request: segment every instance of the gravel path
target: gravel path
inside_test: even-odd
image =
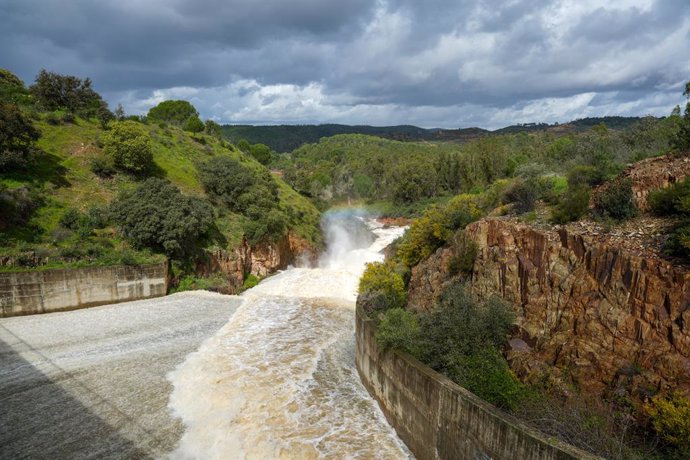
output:
[[[0,319],[0,458],[140,458],[159,457],[174,449],[183,431],[182,423],[171,416],[167,407],[171,386],[166,377],[184,358],[225,324],[243,300],[238,297],[197,291],[172,295],[167,297],[67,312]]]

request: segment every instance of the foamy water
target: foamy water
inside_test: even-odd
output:
[[[319,268],[292,268],[270,278],[244,294],[244,302],[231,319],[218,333],[207,341],[168,377],[174,386],[169,406],[185,425],[185,432],[172,458],[258,459],[271,458],[299,459],[332,458],[401,459],[411,456],[360,382],[354,363],[354,306],[358,282],[367,262],[382,260],[381,250],[404,232],[402,228],[372,228],[376,238],[372,246],[362,249],[334,225],[328,232],[330,251],[322,258]]]

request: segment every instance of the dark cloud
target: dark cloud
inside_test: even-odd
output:
[[[638,114],[662,110],[664,101],[680,100],[680,85],[690,77],[690,2],[679,0],[568,1],[564,0],[426,0],[347,0],[264,0],[257,2],[230,0],[68,0],[5,0],[0,3],[0,38],[2,44],[2,64],[30,82],[41,68],[92,78],[111,103],[124,102],[128,110],[139,111],[166,97],[185,97],[194,101],[203,115],[225,121],[307,122],[314,121],[391,124],[406,122],[424,125],[455,126],[460,122],[487,126],[520,117],[534,117],[515,121],[565,121],[557,118],[591,113],[595,109],[610,113],[618,106],[621,114]]]

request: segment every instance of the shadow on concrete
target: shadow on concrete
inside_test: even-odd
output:
[[[149,454],[141,450],[131,441],[121,436],[116,429],[100,418],[71,394],[25,359],[4,341],[0,339],[0,458],[55,458],[149,458]],[[64,378],[63,373],[58,373],[58,378]],[[98,403],[108,405],[107,400]],[[72,376],[67,372],[67,378]]]

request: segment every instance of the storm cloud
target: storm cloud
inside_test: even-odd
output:
[[[142,113],[163,99],[188,98],[205,117],[228,123],[308,123],[331,122],[385,125],[408,123],[428,127],[497,127],[519,122],[561,122],[584,116],[666,114],[682,100],[681,88],[690,75],[690,3],[685,0],[619,0],[615,2],[588,0],[470,0],[387,0],[265,0],[254,2],[223,0],[0,0],[0,67],[6,67],[30,83],[41,68],[90,78],[112,106],[122,103],[128,113]]]

